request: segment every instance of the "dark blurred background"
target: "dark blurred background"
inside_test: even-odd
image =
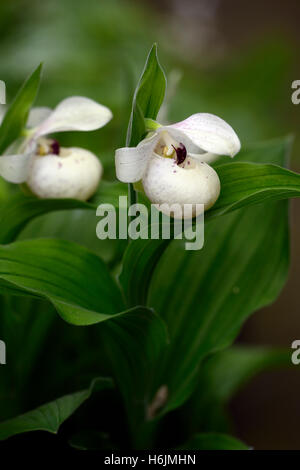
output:
[[[299,52],[300,38],[299,20],[300,4],[297,0],[275,0],[244,2],[233,0],[93,0],[83,2],[79,0],[0,0],[0,78],[7,83],[7,97],[10,101],[24,79],[41,60],[44,64],[44,75],[37,104],[53,106],[66,96],[79,94],[91,97],[110,107],[114,114],[114,120],[104,130],[73,136],[63,135],[60,140],[66,144],[79,145],[95,151],[104,163],[106,180],[114,178],[113,149],[123,144],[129,113],[129,104],[137,77],[141,70],[147,52],[153,42],[158,42],[160,59],[165,68],[169,84],[167,100],[160,117],[163,121],[178,121],[195,112],[208,112],[217,114],[232,124],[244,145],[255,141],[293,134],[295,138],[291,162],[292,169],[300,171],[300,141],[298,129],[300,122],[300,107],[291,103],[291,82],[300,78]],[[300,386],[300,367],[293,366],[289,370],[263,373],[235,397],[231,405],[237,436],[257,449],[300,449],[300,436],[298,430],[300,419],[300,408],[298,401]],[[300,327],[298,289],[300,274],[300,249],[298,243],[300,232],[300,201],[292,203],[291,269],[289,281],[275,304],[253,315],[245,325],[239,339],[240,343],[275,346],[289,348],[294,339],[300,339]],[[6,183],[1,182],[0,199],[7,191]]]

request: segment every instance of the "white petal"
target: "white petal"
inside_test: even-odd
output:
[[[18,184],[25,182],[28,176],[30,164],[30,161],[32,157],[32,153],[23,153],[25,154],[11,155],[0,156],[0,175],[6,180],[10,182]]]
[[[56,132],[69,131],[91,131],[102,127],[110,121],[112,117],[112,112],[106,107],[88,98],[75,96],[63,100],[53,111],[50,115],[41,125],[37,130],[36,137]]]
[[[139,143],[137,147],[128,147],[117,149],[115,153],[116,177],[122,182],[133,183],[139,181],[143,177],[148,163],[158,139],[158,135],[154,134],[153,136],[144,140]]]
[[[175,124],[158,129],[159,133],[165,128],[178,141],[183,143],[186,147],[189,153],[195,154],[199,153],[196,148],[201,149],[207,152],[219,155],[228,155],[232,157],[240,151],[240,142],[238,137],[232,127],[222,119],[214,115],[205,113],[199,113],[191,116],[185,120]]]
[[[52,112],[51,108],[45,107],[35,107],[30,110],[27,122],[27,126],[31,128],[39,126],[39,125],[49,117]]]

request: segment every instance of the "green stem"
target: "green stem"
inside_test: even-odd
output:
[[[128,183],[128,204],[129,206],[135,204],[137,201],[137,194],[132,183]]]
[[[128,183],[128,210],[130,206],[137,203],[137,192],[136,192],[132,183]],[[128,216],[128,224],[132,221],[134,217],[132,216]],[[132,242],[131,241],[131,239],[129,236],[128,238],[128,243]]]

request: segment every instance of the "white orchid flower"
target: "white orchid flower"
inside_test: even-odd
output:
[[[88,98],[74,96],[61,101],[54,110],[44,107],[34,108],[30,111],[27,124],[29,128],[26,132],[27,136],[16,153],[15,148],[18,142],[14,144],[7,150],[6,154],[0,157],[0,175],[8,181],[16,184],[26,183],[35,195],[42,198],[74,198],[86,201],[95,191],[102,176],[102,166],[99,159],[92,152],[76,147],[62,148],[56,140],[44,138],[48,134],[65,131],[91,131],[101,128],[111,120],[112,114],[108,108]]]
[[[182,208],[186,204],[193,204],[193,209],[192,217],[197,216],[202,210],[195,205],[204,205],[204,210],[208,209],[216,202],[220,192],[220,182],[217,173],[209,164],[220,155],[227,155],[233,157],[240,149],[240,141],[232,127],[220,118],[211,114],[199,113],[191,116],[183,121],[168,126],[160,126],[151,134],[135,147],[119,148],[115,155],[117,177],[121,182],[134,183],[142,180],[144,191],[151,202],[158,205],[167,204],[179,204]]]

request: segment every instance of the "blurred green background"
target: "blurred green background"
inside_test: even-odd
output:
[[[0,2],[0,78],[7,84],[7,102],[11,100],[24,79],[41,61],[44,65],[42,82],[37,105],[54,106],[65,97],[73,95],[88,96],[112,108],[114,119],[104,129],[91,133],[64,134],[59,137],[62,144],[90,148],[101,158],[105,169],[104,177],[108,180],[114,179],[114,149],[124,144],[132,94],[148,50],[153,42],[158,42],[160,60],[165,69],[169,85],[166,103],[160,117],[162,121],[178,121],[195,112],[209,112],[219,115],[232,125],[240,137],[243,144],[290,134],[295,136],[291,165],[295,170],[300,169],[300,140],[298,130],[300,122],[300,108],[291,103],[291,82],[300,78],[298,55],[300,36],[297,19],[300,13],[300,2],[263,1],[241,2],[237,0],[88,0],[11,0]],[[300,449],[298,392],[300,385],[299,373],[295,370],[267,373],[259,377],[233,400],[232,409],[238,436],[256,448]],[[298,289],[300,272],[299,225],[300,206],[299,202],[293,206],[292,229],[292,266],[290,280],[278,301],[249,320],[241,334],[239,342],[289,347],[293,340],[300,337]],[[56,214],[41,218],[31,223],[22,236],[26,238],[33,234],[62,236],[91,245],[106,260],[113,264],[120,245],[102,244],[100,248],[94,232],[89,229],[97,224],[94,216],[76,211],[72,215]],[[2,193],[10,190],[3,182]]]

